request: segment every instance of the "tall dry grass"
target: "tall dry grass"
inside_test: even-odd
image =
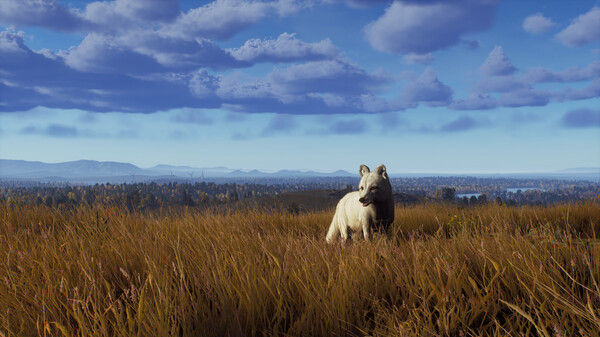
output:
[[[452,205],[425,204],[396,209],[396,222],[387,237],[376,237],[373,242],[356,241],[342,245],[325,245],[324,237],[334,210],[296,215],[256,209],[219,214],[212,212],[197,213],[184,209],[131,214],[118,207],[80,207],[62,210],[1,204],[0,209],[0,336],[249,336],[256,335],[317,336],[334,335],[421,336],[598,336],[600,331],[600,206],[596,203],[560,205],[547,208],[529,207],[513,208],[491,205],[462,209]]]

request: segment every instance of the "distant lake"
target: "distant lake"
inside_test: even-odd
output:
[[[523,193],[529,190],[536,190],[540,191],[545,192],[545,190],[540,188],[522,187],[520,188],[507,188],[507,193],[517,193],[518,190],[521,190],[522,194]]]
[[[474,196],[477,198],[482,194],[480,193],[470,193],[466,194],[456,194],[456,197],[462,199],[464,197],[466,197],[470,199],[473,195]]]
[[[543,192],[545,192],[545,190],[540,188],[524,187],[517,187],[513,188],[507,188],[506,191],[508,193],[512,193],[516,195],[517,191],[521,190],[522,194],[529,190],[535,190]],[[461,199],[466,196],[469,200],[473,195],[477,198],[483,194],[479,193],[465,193],[463,194],[456,194],[456,198]]]

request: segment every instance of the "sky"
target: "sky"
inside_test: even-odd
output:
[[[296,169],[329,172],[341,169],[355,172],[362,163],[374,167],[383,162],[390,173],[516,173],[549,172],[570,168],[600,167],[600,1],[522,0],[392,0],[223,0],[209,1],[145,0],[84,1],[74,0],[0,0],[0,158],[52,162],[85,160],[129,162],[144,168],[160,164],[266,170]]]

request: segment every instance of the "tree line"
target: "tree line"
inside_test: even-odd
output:
[[[275,196],[285,193],[308,190],[356,190],[359,178],[322,178],[307,178],[249,179],[243,182],[213,181],[192,182],[136,183],[80,185],[0,181],[0,197],[8,201],[25,203],[31,205],[44,205],[51,207],[85,204],[113,204],[122,205],[131,210],[152,209],[177,205],[192,207],[208,207],[216,205],[225,205],[248,199],[256,199],[263,196]],[[599,182],[564,180],[493,178],[461,177],[425,177],[423,178],[392,178],[391,181],[394,192],[459,203],[463,205],[472,205],[493,202],[514,206],[529,204],[546,205],[565,202],[574,202],[598,198],[600,187]],[[457,194],[478,194],[468,197],[457,197]],[[514,192],[508,191],[509,188],[522,188]]]

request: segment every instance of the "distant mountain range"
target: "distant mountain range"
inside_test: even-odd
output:
[[[351,173],[343,170],[332,172],[323,172],[292,170],[282,170],[275,172],[267,172],[256,170],[242,170],[223,167],[212,167],[202,168],[187,166],[176,166],[163,164],[148,168],[141,168],[130,163],[112,162],[102,162],[90,160],[82,160],[59,163],[46,163],[35,161],[12,160],[0,159],[0,179],[7,180],[24,180],[50,182],[100,183],[109,182],[114,183],[131,182],[188,180],[198,181],[204,179],[232,180],[241,179],[274,179],[295,178],[346,177],[358,178],[358,172]],[[441,173],[421,174],[390,174],[391,177],[459,176],[504,177],[521,178],[578,179],[596,181],[600,181],[600,168],[571,168],[554,172],[540,173],[510,174],[445,174]]]
[[[190,179],[211,178],[286,178],[309,177],[352,177],[357,175],[342,170],[326,173],[312,171],[284,170],[271,173],[255,170],[247,171],[230,169],[225,167],[200,168],[187,166],[159,165],[149,168],[141,168],[130,163],[110,162],[102,162],[90,160],[82,160],[59,163],[46,163],[34,161],[12,160],[0,159],[0,179],[27,179],[34,180],[38,179],[49,180],[77,180],[81,181],[109,179],[107,178],[121,178],[126,177],[130,180],[138,179],[138,181],[162,177],[167,178],[183,178]]]
[[[283,170],[278,171],[273,173],[268,173],[257,170],[245,171],[240,170],[236,170],[227,174],[227,176],[232,177],[263,177],[267,178],[270,177],[275,178],[298,177],[351,177],[359,175],[357,174],[352,174],[348,172],[343,170],[339,170],[334,172],[328,173],[309,171]]]
[[[0,160],[0,177],[31,178],[53,177],[72,178],[99,176],[116,176],[146,173],[144,170],[132,164],[115,162],[101,162],[89,160],[82,160],[70,162],[56,163],[46,163],[34,161],[12,160]]]

